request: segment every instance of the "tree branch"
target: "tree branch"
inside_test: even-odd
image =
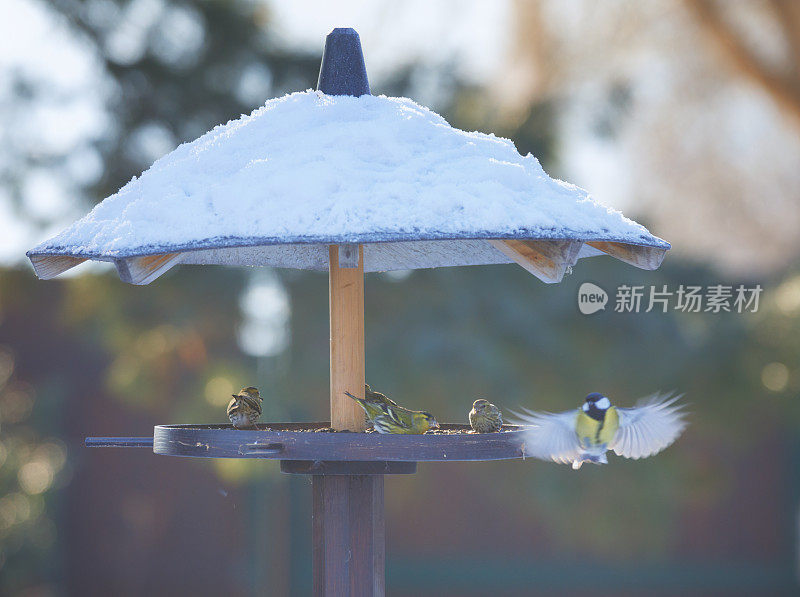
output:
[[[789,47],[789,56],[791,63],[791,70],[795,76],[800,76],[800,3],[795,0],[770,0],[770,4],[782,29],[785,38]]]
[[[782,74],[777,72],[754,54],[744,41],[724,18],[718,5],[712,0],[684,0],[686,5],[694,15],[698,23],[703,29],[717,44],[723,52],[723,56],[746,77],[765,91],[780,108],[795,118],[796,125],[800,127],[800,78]]]

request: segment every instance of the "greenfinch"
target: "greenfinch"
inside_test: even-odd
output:
[[[238,429],[256,429],[256,422],[262,413],[262,403],[263,401],[257,388],[253,387],[245,387],[240,390],[238,394],[232,394],[233,398],[229,403],[227,409],[227,414],[233,426]]]
[[[608,398],[598,393],[590,393],[581,408],[561,413],[548,413],[527,411],[519,416],[519,424],[524,426],[524,446],[526,455],[572,465],[573,469],[579,469],[585,461],[597,464],[607,464],[606,452],[611,449],[619,456],[634,459],[644,458],[658,453],[673,443],[687,426],[683,405],[676,404],[681,396],[655,394],[641,400],[632,408],[620,408],[613,406]]]
[[[488,433],[497,432],[501,429],[503,424],[501,411],[498,407],[484,399],[478,399],[474,401],[471,411],[469,413],[469,419],[470,425],[475,432],[480,433]]]
[[[377,432],[383,434],[422,434],[431,429],[439,428],[438,423],[431,413],[423,411],[414,411],[399,406],[387,398],[388,402],[379,399],[368,400],[359,398],[348,392],[344,393],[355,400],[364,410],[369,421]]]

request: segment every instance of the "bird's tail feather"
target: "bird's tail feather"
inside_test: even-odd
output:
[[[353,399],[362,406],[362,409],[365,405],[365,400],[358,397],[349,392],[350,391],[344,391],[345,395],[346,395]]]
[[[576,470],[580,469],[583,464],[587,462],[600,465],[609,463],[605,452],[596,454],[588,452],[581,452],[577,458],[572,463],[572,468]]]

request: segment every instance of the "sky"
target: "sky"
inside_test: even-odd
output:
[[[99,62],[86,45],[71,36],[66,26],[36,0],[4,0],[3,17],[0,21],[0,239],[0,264],[18,263],[25,251],[41,238],[51,234],[82,213],[85,209],[75,184],[92,182],[100,176],[101,160],[89,144],[110,125],[104,108],[107,91],[100,73]],[[35,100],[23,106],[13,100],[11,75],[16,72],[22,73],[37,86],[47,89],[47,93],[35,94]],[[28,212],[45,220],[55,221],[43,231],[17,218],[9,191],[17,183]],[[22,162],[23,156],[33,156],[44,161],[49,155],[70,155],[63,169],[35,166],[28,170]],[[22,169],[28,173],[21,181],[15,178]]]
[[[490,78],[503,60],[506,48],[508,24],[511,12],[509,0],[484,1],[480,0],[409,0],[401,3],[389,0],[320,2],[316,0],[268,1],[279,38],[285,45],[310,50],[321,49],[325,37],[334,27],[351,27],[359,31],[370,76],[380,78],[393,68],[414,62],[443,62],[451,59],[462,68],[460,74],[478,83]]]

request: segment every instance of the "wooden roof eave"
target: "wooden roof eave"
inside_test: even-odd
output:
[[[486,242],[504,255],[546,283],[557,283],[562,280],[568,268],[575,264],[581,253],[589,247],[598,254],[603,253],[641,269],[654,270],[659,267],[666,253],[666,248],[607,241],[585,241],[570,239],[537,239],[533,240],[515,239],[487,239]],[[114,263],[121,279],[125,282],[136,285],[145,285],[153,281],[183,261],[188,252],[179,251],[149,255],[115,258],[91,258]],[[37,276],[42,279],[50,279],[84,262],[90,258],[70,255],[32,254],[29,256]]]
[[[584,244],[594,249],[640,269],[655,270],[660,266],[668,249],[664,248],[615,242],[595,241],[555,240],[523,240],[494,239],[486,241],[522,267],[546,283],[557,283],[561,281],[568,268],[575,264]]]

